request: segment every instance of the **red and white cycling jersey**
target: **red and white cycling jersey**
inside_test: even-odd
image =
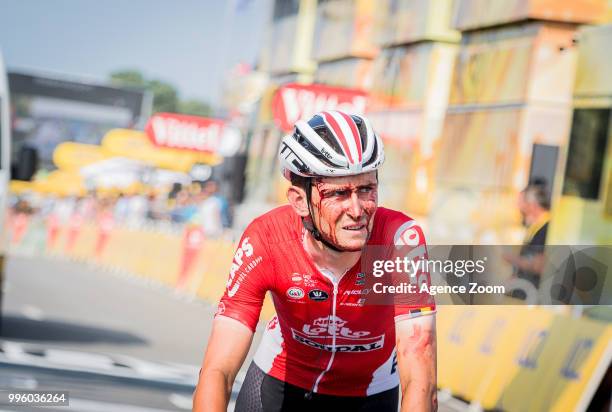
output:
[[[268,322],[254,361],[267,374],[293,385],[318,393],[345,396],[361,396],[375,394],[395,387],[399,384],[395,354],[395,320],[401,318],[418,316],[435,312],[435,304],[431,298],[417,305],[365,305],[364,295],[372,291],[367,288],[365,278],[373,275],[363,272],[359,262],[337,281],[331,275],[320,271],[304,249],[302,242],[305,230],[299,217],[290,206],[281,206],[254,220],[243,234],[234,257],[226,290],[219,304],[217,316],[226,316],[240,321],[254,331],[258,322],[261,308],[266,292],[270,290],[277,314]],[[368,246],[379,245],[393,247],[399,245],[420,246],[426,250],[423,232],[414,220],[399,212],[379,207],[376,212]]]

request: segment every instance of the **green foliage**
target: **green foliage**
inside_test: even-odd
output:
[[[153,95],[153,113],[161,112],[180,113],[202,116],[206,117],[212,115],[212,109],[208,103],[192,99],[184,101],[179,100],[178,92],[172,84],[162,81],[154,79],[146,79],[140,71],[127,69],[116,71],[110,74],[110,80],[113,85],[124,87],[128,87],[149,90]]]
[[[134,70],[120,70],[110,74],[110,79],[112,84],[118,86],[140,88],[147,88],[147,82],[144,78],[141,72]]]
[[[148,82],[148,89],[152,91],[154,97],[153,102],[153,112],[171,112],[176,113],[178,109],[178,94],[174,86],[164,82],[156,80],[152,80]]]
[[[191,100],[181,101],[179,103],[179,113],[194,115],[199,116],[208,117],[212,115],[212,110],[209,104],[202,102],[202,101],[190,99]]]

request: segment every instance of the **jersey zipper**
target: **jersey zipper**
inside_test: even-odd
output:
[[[331,368],[335,357],[336,351],[336,340],[337,332],[336,327],[334,322],[334,332],[332,338],[332,353],[328,362],[326,369],[321,372],[317,378],[313,387],[312,392],[318,392],[318,386],[320,382],[324,376]],[[333,285],[332,314],[332,321],[335,322],[338,290],[339,284],[344,276],[350,271],[348,269],[336,282],[333,276],[328,276],[328,274],[323,271],[320,271],[323,275],[331,281]]]

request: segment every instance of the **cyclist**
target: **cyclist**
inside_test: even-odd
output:
[[[235,411],[322,411],[326,410],[397,411],[401,385],[402,411],[428,411],[437,409],[436,371],[435,304],[431,300],[417,304],[389,305],[367,305],[364,296],[371,292],[365,286],[371,274],[363,271],[362,266],[366,246],[380,245],[395,250],[402,245],[417,246],[426,251],[423,233],[412,219],[399,212],[377,206],[378,170],[384,159],[383,144],[365,117],[334,111],[320,112],[307,122],[297,121],[293,134],[283,138],[279,152],[283,173],[292,183],[287,192],[288,205],[279,207],[255,219],[244,232],[236,250],[225,292],[219,304],[194,397],[194,411],[221,411],[227,408],[233,382],[249,350],[266,291],[271,291],[276,313],[266,326],[260,345],[249,368],[236,401]]]

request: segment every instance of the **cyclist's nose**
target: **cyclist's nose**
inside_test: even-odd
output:
[[[347,214],[356,220],[360,219],[362,217],[364,210],[362,206],[361,202],[357,193],[353,192],[348,200],[349,203],[347,207]]]

